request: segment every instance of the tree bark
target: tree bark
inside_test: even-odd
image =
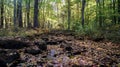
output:
[[[39,26],[38,19],[38,15],[39,11],[38,8],[38,4],[39,0],[35,0],[34,3],[34,28],[38,28]]]
[[[0,24],[0,28],[3,28],[4,24],[4,0],[1,0],[1,5],[0,3],[1,7],[1,19],[0,20],[1,20]]]
[[[22,0],[18,0],[18,4],[17,2],[18,6],[17,5],[18,12],[18,19],[19,27],[23,27],[22,16]]]
[[[82,0],[82,4],[81,13],[82,20],[81,18],[82,22],[82,26],[84,29],[84,21],[85,23],[84,12],[85,8],[86,0]]]
[[[120,0],[118,0],[118,14],[119,12],[118,20],[118,24],[120,24]]]
[[[113,17],[113,21],[115,25],[116,23],[116,14],[115,16],[116,11],[116,7],[115,3],[116,5],[116,0],[113,0],[113,15],[114,13]]]
[[[14,0],[14,27],[16,27],[17,23],[17,16],[16,13],[17,15],[17,11],[16,8],[17,10],[16,0]]]
[[[70,4],[70,0],[66,0],[68,1],[68,30],[70,30],[70,26],[71,20],[71,13]]]
[[[26,4],[27,16],[27,24],[29,29],[31,26],[31,24],[29,20],[31,19],[29,19],[30,17],[30,0],[26,0]]]

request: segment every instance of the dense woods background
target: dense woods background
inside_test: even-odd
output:
[[[20,31],[32,28],[39,28],[39,30],[49,30],[54,29],[69,30],[73,30],[77,32],[78,34],[87,35],[93,37],[91,34],[94,34],[94,36],[116,39],[116,37],[118,41],[119,37],[120,29],[120,0],[81,0],[0,0],[0,27],[2,32],[0,35],[4,35],[6,34],[4,32],[14,30],[16,31]],[[8,35],[10,34],[7,32],[7,36]],[[13,35],[12,32],[10,35]]]

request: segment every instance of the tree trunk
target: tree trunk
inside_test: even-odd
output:
[[[76,17],[78,23],[80,18],[79,13],[80,12],[79,9],[80,5],[79,4],[81,3],[77,3],[76,12],[77,10]]]
[[[71,13],[70,4],[70,0],[66,0],[68,1],[68,30],[70,30],[70,26],[71,20]]]
[[[120,0],[118,0],[118,14],[119,12],[118,20],[118,24],[120,24]]]
[[[101,2],[102,1],[98,0],[98,6],[99,10],[98,8],[99,12],[99,26],[102,27],[102,12],[101,8],[102,10]]]
[[[84,12],[85,8],[86,0],[82,0],[82,5],[81,12],[81,16],[82,20],[81,18],[82,22],[82,26],[84,29],[84,21],[85,23],[84,19],[85,20],[84,16]]]
[[[1,5],[0,3],[1,7],[1,19],[0,20],[1,20],[0,24],[0,28],[3,28],[4,24],[4,0],[1,0]]]
[[[22,16],[22,0],[18,0],[18,4],[17,2],[18,6],[17,5],[18,12],[18,17],[19,27],[23,27]]]
[[[38,4],[39,0],[35,0],[34,3],[34,28],[38,28],[39,26],[38,19],[38,15],[39,11],[38,8]]]
[[[98,14],[99,9],[98,11],[99,4],[98,6],[98,0],[96,0],[96,22],[99,22],[99,16],[98,18],[99,14],[98,16],[99,12]],[[99,23],[96,23],[96,27],[98,24]]]
[[[116,5],[116,0],[113,0],[113,15],[114,13],[113,17],[113,21],[115,25],[116,23],[116,16],[115,15],[116,11],[116,7],[115,3]]]
[[[26,0],[26,4],[27,16],[27,24],[29,29],[31,26],[31,24],[29,20],[31,19],[29,19],[30,17],[30,0]]]
[[[17,14],[16,16],[17,12],[17,9],[16,0],[14,0],[14,27],[18,26],[17,25]]]

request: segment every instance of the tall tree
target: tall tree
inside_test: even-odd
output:
[[[98,22],[100,27],[102,27],[102,19],[103,21],[102,14],[102,5],[101,0],[96,0],[97,5],[98,9],[98,14],[97,12],[98,16]]]
[[[13,10],[14,16],[14,20],[13,18],[14,22],[13,20],[14,24],[14,27],[18,26],[17,25],[17,7],[16,0],[14,0],[14,12]]]
[[[26,5],[27,17],[27,23],[29,29],[31,26],[31,24],[29,20],[30,20],[30,0],[26,0]]]
[[[77,1],[76,12],[77,10],[76,14],[76,18],[78,22],[79,22],[79,17],[80,18],[79,14],[80,10],[79,11],[80,3],[81,2]],[[77,18],[78,18],[78,19],[77,19]]]
[[[22,16],[22,0],[18,0],[18,1],[17,5],[18,3],[17,7],[18,11],[17,9],[18,16],[18,19],[19,27],[23,27]]]
[[[1,8],[1,16],[0,20],[1,20],[0,24],[0,28],[3,28],[4,24],[4,0],[1,0],[0,2],[1,2],[0,6],[1,6],[0,10]]]
[[[120,0],[118,0],[118,14],[119,12],[118,20],[119,25],[120,23]]]
[[[82,0],[82,3],[81,14],[82,26],[84,29],[84,21],[85,23],[84,19],[85,21],[84,14],[86,2],[86,0]]]
[[[70,2],[72,0],[67,0],[68,4],[68,30],[70,30],[70,26],[71,20],[71,13]]]
[[[116,24],[116,14],[115,16],[116,10],[116,0],[113,0],[112,4],[113,2],[113,15],[114,13],[113,18],[114,24]]]
[[[35,0],[34,3],[34,28],[38,28],[39,26],[38,19],[38,15],[39,11],[38,8],[39,0]]]

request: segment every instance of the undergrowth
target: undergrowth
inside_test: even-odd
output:
[[[0,37],[7,37],[11,36],[12,37],[19,36],[24,37],[30,35],[31,36],[35,34],[37,34],[44,33],[38,29],[38,30],[31,29],[19,28],[15,29],[11,28],[7,29],[0,29]]]
[[[108,40],[114,42],[120,42],[120,26],[116,26],[108,27],[107,26],[100,28],[98,26],[90,25],[86,25],[84,28],[80,25],[76,24],[72,29],[74,30],[76,35],[79,36],[85,37],[89,37],[94,39],[95,38],[105,38],[103,39]],[[45,32],[49,31],[49,28],[48,30],[44,30],[37,28],[39,29],[33,29],[19,28],[13,29],[15,28],[9,28],[7,29],[0,29],[0,37],[10,37],[8,36],[14,37],[18,36],[22,37],[31,36],[35,34],[47,33]]]
[[[95,24],[90,25],[90,24],[85,26],[83,29],[82,25],[78,24],[76,24],[73,26],[73,30],[75,30],[75,33],[79,36],[89,37],[94,39],[95,38],[104,38],[106,40],[114,42],[120,43],[120,26],[112,25],[114,26],[105,26],[101,28],[101,27],[93,25]]]

